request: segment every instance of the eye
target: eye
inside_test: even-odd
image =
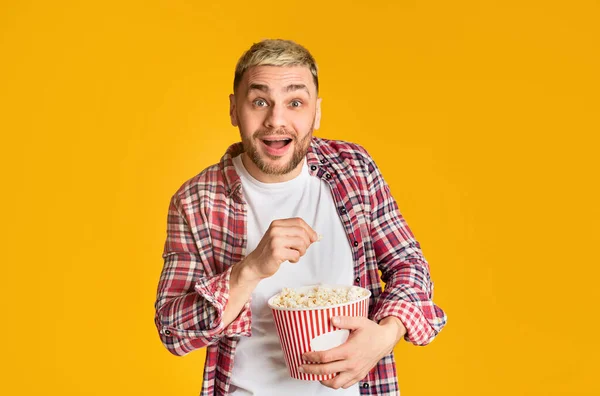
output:
[[[253,104],[258,107],[265,107],[267,106],[267,102],[263,99],[259,98],[253,101]]]
[[[302,103],[300,100],[293,100],[290,104],[291,107],[295,107],[296,108],[301,107]]]

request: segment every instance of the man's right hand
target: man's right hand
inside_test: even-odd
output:
[[[301,218],[274,220],[255,250],[233,267],[230,279],[230,296],[223,315],[224,326],[227,327],[239,314],[260,281],[271,276],[277,272],[281,264],[286,260],[296,264],[312,243],[318,240],[318,234]]]
[[[318,235],[303,219],[299,218],[275,220],[271,224],[255,250],[244,259],[244,265],[257,280],[261,280],[269,277],[276,273],[283,262],[288,261],[292,263],[297,263],[301,257],[305,254],[309,246],[313,243],[318,240]]]

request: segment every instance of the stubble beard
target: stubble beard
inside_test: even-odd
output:
[[[251,138],[245,138],[243,133],[241,133],[244,150],[248,156],[261,172],[268,175],[285,175],[296,169],[299,164],[303,161],[308,151],[312,137],[312,131],[308,133],[299,141],[297,135],[292,134],[284,130],[268,131],[260,130],[255,132]],[[261,155],[257,148],[257,143],[260,139],[272,135],[285,136],[293,141],[288,144],[294,144],[294,150],[292,156],[288,162],[284,164],[275,164],[266,160],[277,161],[280,157],[271,155],[267,153]]]

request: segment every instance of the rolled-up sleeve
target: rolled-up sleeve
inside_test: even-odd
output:
[[[223,314],[229,298],[229,283],[232,266],[220,273],[215,273],[210,237],[210,224],[205,220],[194,225],[194,233],[190,227],[184,205],[174,196],[169,206],[167,230],[167,237],[163,254],[164,264],[159,282],[155,307],[155,323],[164,346],[173,354],[181,356],[192,351],[217,342],[220,338],[230,336],[251,336],[251,319],[250,302],[248,301],[236,319],[225,328],[223,321]]]

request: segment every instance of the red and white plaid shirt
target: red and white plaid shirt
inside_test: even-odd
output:
[[[164,346],[175,355],[183,355],[200,348],[207,347],[201,396],[228,395],[237,342],[241,336],[250,336],[252,319],[249,301],[234,321],[225,328],[221,319],[229,296],[229,280],[232,266],[242,260],[247,253],[246,225],[247,213],[240,179],[231,160],[243,151],[241,142],[231,146],[220,161],[185,183],[172,198],[168,213],[167,237],[164,249],[164,265],[158,286],[155,322]],[[407,329],[406,339],[416,345],[425,345],[432,341],[446,323],[445,313],[432,302],[433,288],[428,265],[415,238],[401,215],[388,187],[374,161],[362,147],[351,143],[321,139],[314,137],[306,157],[310,175],[322,179],[329,185],[353,253],[355,284],[369,289],[372,294],[369,309],[369,318],[376,322],[388,316],[398,317]],[[360,384],[361,395],[398,395],[399,391],[393,354],[389,354],[380,360]],[[383,292],[379,280],[387,284]]]

